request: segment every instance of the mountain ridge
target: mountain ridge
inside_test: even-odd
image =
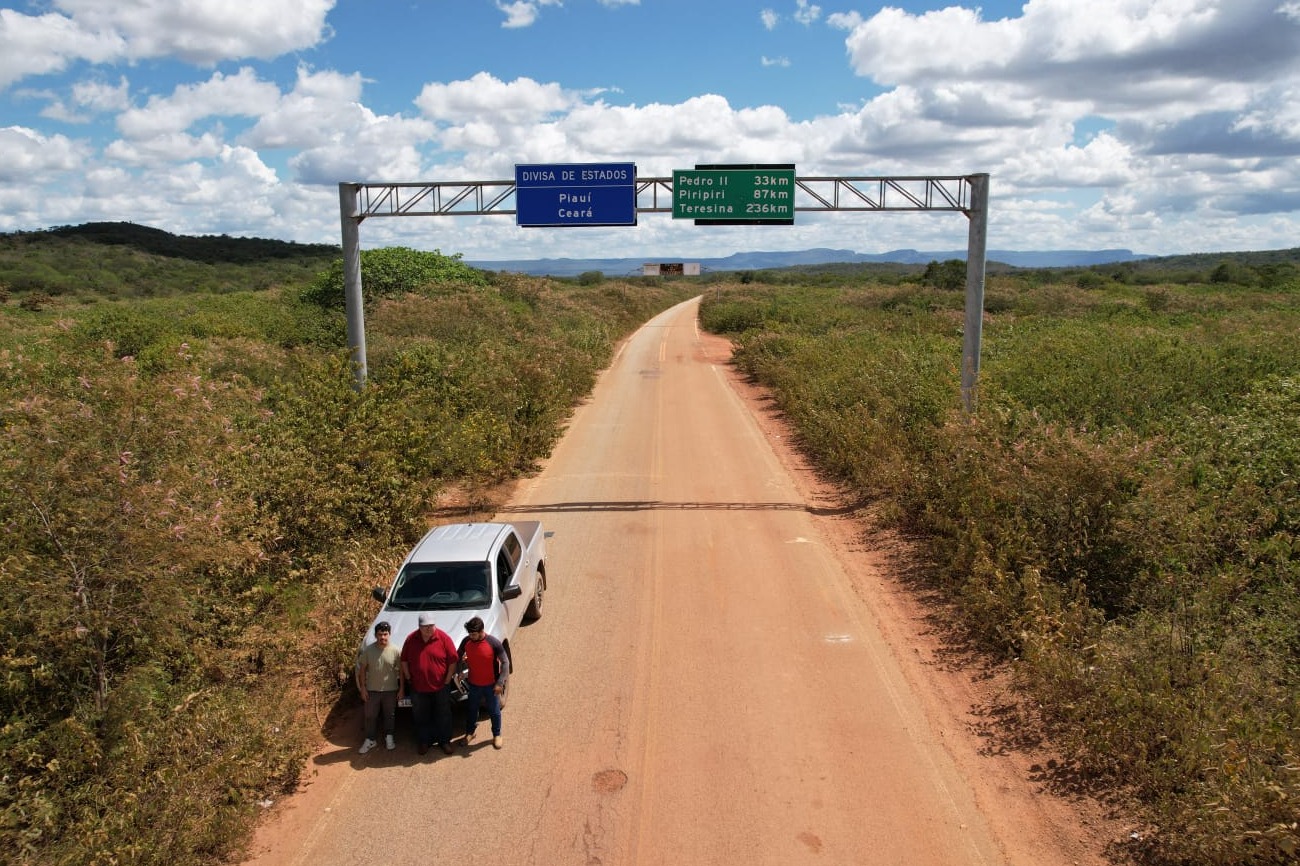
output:
[[[87,284],[89,278],[71,271],[93,271],[95,280],[102,278],[103,262],[94,263],[95,255],[61,253],[59,244],[82,243],[114,251],[105,256],[120,261],[119,250],[136,250],[174,260],[186,260],[212,265],[268,266],[274,269],[299,263],[304,267],[323,266],[341,254],[340,246],[221,235],[185,236],[130,222],[91,222],[41,230],[0,233],[0,285],[14,289],[39,288],[50,281],[52,274],[61,275],[77,285]],[[698,262],[704,272],[753,271],[845,265],[866,265],[905,271],[918,270],[931,262],[965,258],[965,250],[927,251],[901,249],[875,254],[820,247],[795,251],[754,251],[709,258],[654,256],[607,258],[549,258],[494,260],[461,258],[465,263],[485,270],[512,271],[541,276],[570,277],[597,271],[611,277],[640,275],[644,263]],[[1210,251],[1157,256],[1135,253],[1127,249],[1017,251],[992,249],[986,255],[990,272],[1009,269],[1067,269],[1071,268],[1176,269],[1204,272],[1227,263],[1259,269],[1300,268],[1300,247],[1284,249],[1247,251]]]
[[[878,254],[858,253],[850,250],[826,248],[813,248],[799,251],[759,251],[735,253],[724,257],[686,257],[673,259],[660,257],[572,258],[513,259],[505,260],[465,260],[468,265],[488,270],[513,271],[540,276],[576,276],[586,272],[598,271],[609,276],[640,274],[644,263],[683,262],[699,262],[702,271],[761,270],[824,264],[860,263],[924,265],[930,262],[966,258],[966,250],[932,251],[901,249]],[[1122,249],[1104,250],[1065,250],[1031,251],[988,250],[986,260],[1016,267],[1034,268],[1077,267],[1146,260],[1154,257]]]

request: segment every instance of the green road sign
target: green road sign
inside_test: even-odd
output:
[[[673,219],[683,219],[757,222],[782,221],[788,223],[793,220],[795,211],[795,169],[728,168],[718,169],[673,170]]]

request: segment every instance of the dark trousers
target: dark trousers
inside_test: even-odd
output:
[[[476,726],[481,705],[485,704],[491,725],[492,735],[499,736],[502,732],[502,724],[500,700],[495,691],[495,684],[484,686],[476,686],[469,682],[468,687],[468,700],[466,706],[465,730],[467,735],[474,733]]]
[[[370,691],[368,700],[364,701],[364,709],[363,716],[365,737],[372,740],[378,740],[378,724],[381,712],[384,720],[384,733],[390,735],[394,734],[397,700],[397,690],[388,691]]]
[[[419,747],[427,747],[436,743],[450,745],[452,737],[452,726],[450,690],[446,687],[434,692],[413,691],[413,712]]]

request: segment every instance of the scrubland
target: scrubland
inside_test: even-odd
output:
[[[219,242],[220,252],[110,227],[111,251],[71,236],[52,249],[27,236],[0,244],[0,609],[0,862],[54,864],[219,863],[237,855],[263,805],[294,789],[310,744],[345,697],[346,667],[371,610],[364,589],[381,583],[453,489],[460,501],[527,473],[549,450],[622,336],[663,308],[703,291],[702,325],[736,341],[736,363],[772,392],[811,458],[879,519],[910,534],[969,641],[1011,666],[1033,719],[1069,759],[1055,779],[1107,793],[1146,822],[1125,853],[1148,865],[1292,863],[1300,850],[1300,493],[1300,286],[1291,263],[1205,268],[1195,261],[1167,280],[1151,268],[991,274],[987,290],[982,373],[975,412],[963,412],[959,392],[963,298],[946,263],[915,272],[712,275],[700,280],[556,281],[474,271],[454,257],[390,249],[365,253],[370,384],[356,391],[345,344],[339,265],[330,250]]]
[[[959,400],[963,292],[916,284],[769,286],[756,281],[710,292],[702,305],[702,323],[738,342],[737,364],[772,391],[808,453],[859,501],[918,541],[932,581],[952,599],[967,637],[1012,665],[1028,706],[1068,757],[1054,780],[1106,792],[1146,821],[1124,852],[1147,864],[1254,864],[1294,862],[1300,851],[1300,355],[1300,285],[1294,280],[1268,286],[1221,281],[1134,285],[1091,273],[1086,278],[1054,283],[1049,275],[991,277],[986,292],[981,379],[976,411],[966,415]]]
[[[550,450],[575,402],[585,396],[621,337],[660,310],[690,295],[685,285],[570,284],[472,271],[453,257],[388,249],[365,254],[370,384],[357,392],[346,349],[338,266],[259,290],[172,290],[118,300],[66,283],[14,291],[0,308],[0,523],[5,536],[0,558],[0,765],[0,862],[31,864],[202,864],[236,857],[263,806],[295,788],[309,750],[341,692],[356,640],[373,610],[364,588],[385,582],[448,488],[471,492],[520,475]],[[233,286],[267,279],[257,261],[224,273]],[[146,258],[146,267],[192,274],[195,264]]]

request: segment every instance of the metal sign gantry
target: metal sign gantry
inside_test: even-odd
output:
[[[797,212],[868,211],[942,211],[970,213],[975,206],[977,178],[982,178],[987,189],[987,174],[967,176],[825,177],[796,177],[797,191],[804,194],[794,205]],[[347,186],[355,192],[355,206],[349,215],[359,221],[372,217],[515,215],[514,198],[516,183],[512,180],[458,182],[340,183],[341,198]],[[671,176],[636,179],[637,213],[671,213],[674,188]]]
[[[989,174],[982,173],[962,176],[887,176],[797,177],[795,211],[810,213],[841,212],[952,212],[965,214],[969,221],[961,396],[967,413],[974,410],[980,360],[988,217]],[[358,388],[365,386],[367,367],[361,285],[359,227],[365,219],[386,217],[515,215],[515,180],[486,181],[398,182],[340,182],[339,191],[348,336]],[[636,178],[636,213],[671,213],[674,189],[672,177]]]

